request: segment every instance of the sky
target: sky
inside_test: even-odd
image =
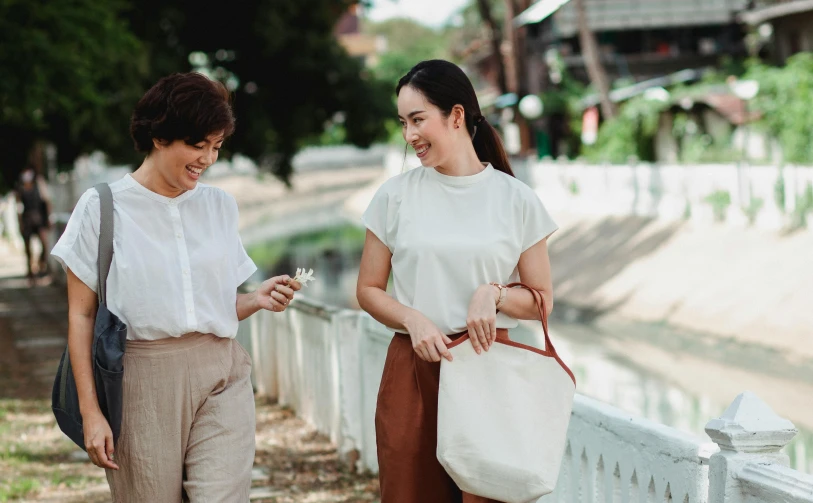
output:
[[[366,17],[374,21],[380,21],[396,17],[408,17],[428,26],[439,27],[443,25],[470,0],[373,0],[371,8],[366,10]]]

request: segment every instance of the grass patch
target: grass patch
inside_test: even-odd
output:
[[[67,474],[58,472],[51,475],[50,482],[52,486],[58,486],[63,485],[66,487],[71,488],[84,487],[97,480],[91,477],[79,474]]]
[[[36,414],[51,413],[50,400],[27,400],[4,398],[0,398],[0,419],[5,420],[9,414]]]
[[[26,448],[16,444],[12,444],[9,446],[4,446],[3,450],[0,454],[0,460],[11,465],[33,462],[38,460],[41,456],[35,454]]]
[[[20,499],[29,495],[39,489],[40,485],[38,479],[27,477],[22,477],[8,482],[0,482],[0,502],[4,502],[17,499]]]

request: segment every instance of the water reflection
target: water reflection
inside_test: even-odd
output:
[[[777,413],[793,421],[800,432],[785,449],[793,468],[813,474],[813,402],[809,398],[813,393],[813,383],[775,375],[744,359],[738,366],[722,360],[713,354],[703,355],[689,340],[682,346],[680,334],[676,331],[668,346],[664,344],[663,328],[634,323],[608,330],[600,330],[592,326],[558,321],[551,324],[553,338],[558,350],[577,378],[579,392],[613,405],[628,412],[709,439],[703,430],[708,421],[721,415],[738,393],[749,389],[766,401]],[[249,252],[266,275],[283,274],[300,267],[313,268],[317,281],[309,285],[305,295],[326,303],[348,308],[358,308],[355,298],[356,281],[365,231],[349,227],[266,244]],[[538,347],[544,347],[544,337],[539,323],[523,322],[512,334],[513,339]],[[627,336],[634,332],[639,332],[638,342]],[[659,336],[647,337],[657,331]],[[765,365],[777,365],[775,361]]]
[[[606,345],[596,340],[607,335],[593,332],[589,325],[560,323],[552,323],[551,335],[558,351],[576,376],[580,393],[606,402],[626,411],[681,430],[695,434],[706,440],[710,440],[703,430],[709,420],[720,416],[735,397],[721,399],[711,392],[714,383],[708,382],[708,393],[691,387],[691,378],[682,383],[680,373],[669,372],[667,376],[634,362],[624,354],[608,350]],[[791,467],[807,473],[813,472],[813,432],[800,426],[801,419],[787,416],[799,428],[799,433],[785,449],[790,458]],[[523,323],[512,334],[512,338],[524,343],[539,347],[544,347],[544,335],[539,324]],[[775,395],[766,396],[756,393],[776,410],[781,404],[777,404]],[[786,383],[806,390],[808,385],[804,383]],[[744,369],[732,369],[736,374]]]
[[[363,245],[366,231],[355,226],[348,226],[281,239],[251,247],[247,251],[259,268],[257,280],[283,274],[292,274],[297,268],[314,269],[315,281],[309,284],[304,293],[309,297],[331,305],[347,308],[359,308],[355,298],[356,283]]]

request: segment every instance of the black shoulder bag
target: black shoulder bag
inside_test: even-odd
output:
[[[113,202],[111,190],[107,184],[103,183],[94,186],[100,196],[100,227],[98,261],[98,308],[96,316],[91,352],[91,360],[97,396],[101,411],[111,427],[114,443],[118,440],[121,428],[122,412],[122,396],[123,362],[127,331],[127,326],[106,308],[106,283],[113,257]],[[68,347],[66,347],[59,365],[52,392],[52,409],[60,428],[72,441],[85,451],[83,428],[76,385],[73,374]]]

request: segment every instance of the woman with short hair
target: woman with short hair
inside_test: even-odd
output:
[[[251,358],[235,339],[239,321],[262,309],[283,312],[301,285],[286,275],[267,279],[254,293],[238,294],[237,290],[257,269],[243,248],[238,231],[238,207],[233,197],[219,189],[199,183],[201,174],[216,161],[222,144],[234,131],[235,123],[227,89],[199,73],[174,74],[160,80],[137,102],[129,128],[137,150],[146,156],[139,169],[110,185],[114,203],[114,253],[107,283],[107,308],[128,326],[123,379],[123,414],[121,435],[114,447],[110,426],[99,409],[93,378],[91,348],[97,304],[97,259],[100,221],[99,194],[91,188],[79,199],[64,233],[51,253],[67,269],[69,306],[69,351],[79,395],[86,447],[93,463],[106,469],[114,503],[228,502],[248,501],[255,446],[254,396],[250,380]]]

